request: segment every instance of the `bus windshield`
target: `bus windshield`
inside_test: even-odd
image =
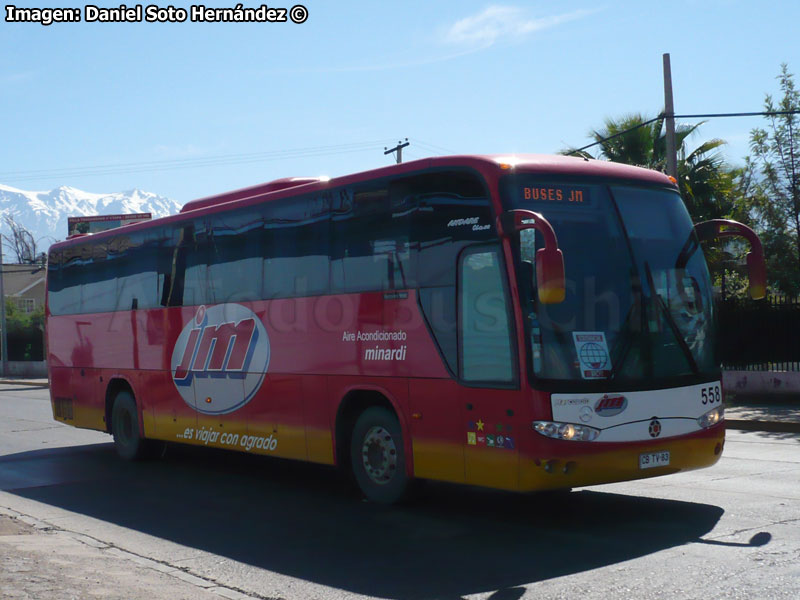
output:
[[[710,279],[702,251],[686,255],[694,236],[691,220],[678,193],[669,189],[620,184],[558,182],[529,175],[508,175],[501,184],[505,209],[522,208],[542,213],[553,226],[564,255],[566,279],[566,299],[563,303],[544,305],[536,300],[534,254],[544,243],[534,229],[524,230],[515,238],[517,278],[525,315],[528,352],[532,374],[541,379],[590,381],[612,387],[661,384],[677,377],[712,378],[719,374],[715,350],[714,319]]]

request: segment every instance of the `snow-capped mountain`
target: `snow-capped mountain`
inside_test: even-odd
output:
[[[67,218],[73,216],[85,216],[138,213],[151,213],[154,218],[166,216],[179,212],[181,205],[174,200],[136,189],[128,191],[107,194],[87,192],[66,186],[43,192],[21,190],[0,184],[0,218],[7,214],[11,215],[17,223],[22,225],[31,232],[39,247],[44,251],[55,240],[64,240],[68,234]],[[3,234],[9,235],[8,227],[2,222],[0,230]]]

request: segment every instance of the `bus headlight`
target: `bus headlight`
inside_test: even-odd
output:
[[[724,420],[724,406],[719,406],[709,411],[697,419],[698,424],[702,429],[708,428]]]
[[[583,425],[545,421],[535,421],[532,428],[538,433],[547,437],[564,440],[579,441],[592,441],[597,438],[601,431],[597,429]]]

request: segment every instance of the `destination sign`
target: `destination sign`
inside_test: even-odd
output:
[[[543,202],[567,205],[582,205],[589,204],[590,199],[589,194],[590,188],[586,187],[582,187],[558,185],[538,185],[536,186],[525,186],[521,187],[521,196],[524,201]]]

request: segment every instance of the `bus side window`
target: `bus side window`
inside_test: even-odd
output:
[[[119,245],[117,255],[111,260],[118,279],[116,304],[113,310],[129,310],[155,308],[159,303],[158,256],[164,233],[163,229],[155,229],[142,232],[137,232],[118,239],[122,240],[127,239],[128,243]],[[110,254],[109,259],[114,255]]]
[[[456,294],[454,285],[433,287],[421,287],[418,291],[420,304],[426,320],[433,334],[435,340],[450,370],[454,374],[458,372],[458,354],[457,335]]]
[[[263,220],[260,251],[263,258],[261,269],[262,288],[261,297],[265,299],[308,296],[329,293],[330,264],[329,251],[329,202],[326,195],[296,198],[268,203],[262,208]]]
[[[194,223],[194,236],[193,243],[189,242],[187,252],[183,295],[184,293],[183,305],[188,306],[214,304],[213,290],[210,286],[208,274],[209,268],[209,263],[213,253],[210,223],[207,218],[197,219]]]
[[[72,282],[74,278],[70,271],[77,267],[70,264],[70,257],[67,251],[66,252],[51,253],[48,263],[48,297],[49,309],[52,315],[69,314],[80,312],[80,286]]]
[[[117,294],[117,276],[109,248],[107,243],[97,243],[87,245],[86,259],[81,274],[80,313],[107,312],[115,310],[115,306]]]
[[[389,216],[388,190],[382,186],[369,188],[365,187],[355,190],[349,188],[339,191],[334,201],[331,222],[332,235],[331,272],[331,282],[335,292],[377,291],[385,288],[388,271],[384,252],[387,248],[375,237],[380,225]]]
[[[337,190],[332,198],[331,217],[331,284],[334,292],[378,291],[414,287],[416,281],[413,256],[409,232],[411,213],[404,198],[391,194],[385,182]]]
[[[262,268],[261,233],[263,229],[263,220],[260,214],[251,209],[210,216],[211,232],[208,259],[208,280],[210,300],[217,304],[233,302],[260,300],[262,288]]]
[[[169,251],[159,255],[158,262],[159,281],[161,284],[161,306],[183,306],[184,283],[186,264],[186,257],[193,242],[193,223],[187,223],[179,230],[171,235],[178,236],[174,244],[169,244],[168,239],[164,240],[171,246]]]

